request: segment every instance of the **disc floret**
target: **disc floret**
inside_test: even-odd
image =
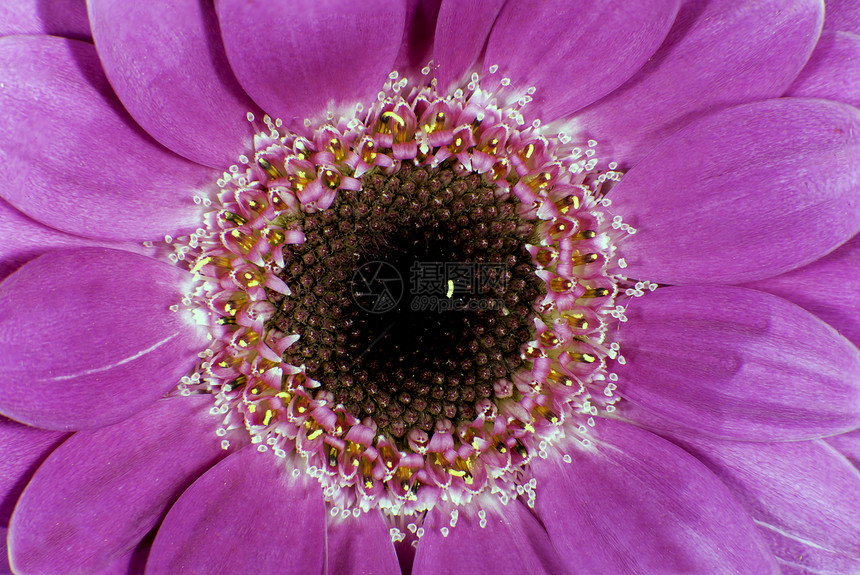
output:
[[[524,472],[531,457],[545,457],[560,440],[588,443],[587,431],[599,409],[612,410],[617,398],[605,361],[617,356],[618,345],[607,341],[608,328],[624,315],[615,305],[623,264],[616,253],[617,239],[636,230],[604,216],[603,189],[622,176],[611,163],[607,171],[598,172],[594,141],[577,145],[562,133],[524,122],[522,111],[532,97],[528,92],[517,98],[483,91],[476,73],[465,87],[448,94],[438,92],[433,82],[413,84],[393,72],[375,102],[289,127],[266,116],[254,140],[253,156],[243,156],[218,182],[220,190],[207,217],[208,233],[194,235],[195,271],[201,285],[192,302],[203,311],[213,339],[193,382],[181,385],[184,394],[200,387],[215,395],[215,409],[225,415],[223,430],[245,427],[260,451],[271,451],[320,480],[334,513],[379,507],[394,515],[427,510],[442,499],[458,505],[492,493],[504,502],[523,493],[533,501],[533,491]],[[390,214],[404,214],[396,235],[430,227],[442,237],[467,229],[465,255],[517,242],[499,305],[487,315],[516,318],[527,328],[517,334],[512,354],[493,358],[494,348],[476,349],[453,402],[434,397],[433,374],[402,374],[415,384],[391,399],[373,386],[373,377],[354,380],[349,367],[325,371],[346,353],[344,325],[332,311],[349,304],[337,254],[356,254],[357,262],[367,249],[362,239],[388,225]],[[518,324],[502,321],[487,341],[494,344]],[[306,271],[330,263],[333,271],[322,279]],[[379,411],[393,401],[404,404],[393,411]],[[356,385],[365,401],[349,399]],[[380,211],[389,199],[402,205]],[[463,208],[479,206],[471,220]],[[474,371],[494,360],[494,370]]]

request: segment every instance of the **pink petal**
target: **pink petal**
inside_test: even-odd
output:
[[[413,575],[457,575],[467,573],[477,575],[563,574],[567,572],[546,531],[521,501],[515,500],[504,507],[486,512],[485,526],[481,528],[481,521],[476,508],[469,506],[460,507],[453,526],[450,510],[439,505],[428,513],[423,525],[424,533],[420,540],[413,567]]]
[[[147,565],[147,574],[177,573],[184,569],[199,573],[242,573],[252,566],[253,573],[280,573],[286,569],[295,573],[322,573],[325,555],[325,505],[318,482],[303,473],[298,477],[292,477],[284,462],[271,452],[261,453],[252,445],[230,456],[207,472],[185,491],[167,515],[155,539]]]
[[[223,170],[238,161],[238,156],[251,150],[253,130],[246,117],[247,112],[261,113],[242,89],[230,70],[221,40],[217,17],[211,3],[192,0],[155,0],[137,3],[118,0],[91,0],[89,4],[90,18],[98,52],[108,78],[124,106],[147,132],[171,150],[195,162]]]
[[[93,46],[83,42],[46,36],[13,36],[0,39],[0,104],[8,121],[0,125],[0,177],[5,183],[0,189],[0,196],[27,215],[51,227],[82,236],[120,240],[154,238],[198,227],[201,220],[200,209],[192,200],[194,193],[213,183],[219,174],[175,155],[155,142],[128,117],[110,89]]]
[[[628,276],[660,283],[737,283],[772,276],[799,267],[824,255],[860,231],[860,199],[856,182],[860,181],[860,110],[843,104],[821,100],[785,98],[739,106],[703,117],[661,143],[648,157],[634,167],[611,192],[612,210],[638,231],[620,245]]]
[[[78,432],[60,446],[38,470],[18,503],[10,525],[10,553],[16,572],[49,575],[56,573],[96,573],[127,556],[157,523],[177,496],[202,473],[227,453],[221,447],[222,439],[214,434],[220,419],[208,413],[214,404],[211,397],[198,395],[161,400],[135,416],[116,425],[91,432]]]
[[[24,265],[0,284],[0,413],[27,424],[56,430],[91,429],[115,423],[143,409],[177,385],[198,360],[197,353],[206,347],[204,336],[184,313],[173,313],[168,307],[179,303],[183,290],[192,287],[189,272],[144,256],[103,248],[78,248],[48,253]]]
[[[406,23],[400,50],[395,62],[393,69],[413,76],[417,74],[421,68],[428,64],[432,55],[437,18],[443,0],[407,0],[406,7]]]
[[[53,249],[86,246],[101,246],[141,253],[152,252],[139,243],[100,241],[67,234],[41,224],[29,218],[0,198],[0,236],[3,240],[0,244],[0,281],[28,261]]]
[[[824,24],[824,28],[828,30],[839,30],[852,32],[856,34],[860,34],[860,5],[854,0],[826,0],[826,18]]]
[[[836,329],[845,337],[860,347],[860,260],[860,234],[827,255],[805,266],[781,275],[745,284],[745,286],[775,294],[796,304],[815,314]]]
[[[754,290],[723,286],[666,287],[631,302],[626,312],[628,319],[619,329],[618,338],[625,361],[611,368],[619,375],[618,390],[632,405],[625,414],[636,421],[664,429],[679,427],[715,437],[755,441],[778,441],[807,439],[840,433],[860,426],[860,351],[828,325],[803,309],[777,297]]]
[[[2,546],[0,546],[0,575],[13,575],[9,563],[8,554],[7,537],[8,529],[4,527],[0,529],[0,538],[2,538]]]
[[[67,438],[68,434],[31,427],[0,417],[0,444],[2,448],[0,455],[0,525],[7,525],[17,501],[33,474],[47,456],[61,443]]]
[[[400,47],[405,21],[405,2],[385,0],[364,0],[360,3],[349,0],[274,0],[254,5],[243,0],[216,0],[215,4],[228,57],[239,82],[256,103],[271,115],[288,121],[319,115],[333,101],[335,105],[365,102],[377,93],[390,72]]]
[[[679,0],[642,0],[619,6],[616,0],[575,0],[561,4],[536,0],[519,0],[506,3],[494,25],[488,41],[484,63],[485,72],[491,65],[499,65],[499,75],[510,77],[513,86],[525,89],[535,85],[534,101],[526,107],[530,114],[548,122],[576,111],[608,94],[633,75],[659,47],[669,30],[678,10]]]
[[[369,573],[376,575],[400,575],[401,571],[388,527],[382,514],[376,509],[363,513],[357,518],[351,516],[345,519],[338,517],[329,520],[327,531],[327,574],[332,575],[361,575]]]
[[[775,443],[769,444],[701,439],[682,442],[725,483],[749,513],[770,545],[780,565],[812,573],[837,575],[858,572],[860,566],[860,472],[823,441]]]
[[[842,102],[860,107],[860,35],[841,31],[824,31],[809,61],[798,77],[785,93],[786,96],[823,98]]]
[[[144,571],[148,555],[154,537],[155,529],[146,535],[138,545],[115,559],[101,571],[99,575],[141,575]]]
[[[626,166],[635,164],[668,135],[705,113],[725,107],[780,96],[802,69],[814,47],[821,29],[823,3],[819,0],[689,0],[684,3],[665,42],[641,70],[616,91],[580,113],[575,120],[583,136],[593,138],[602,144],[601,154]]]
[[[617,421],[601,419],[595,430],[595,447],[591,450],[572,447],[565,452],[573,461],[564,464],[559,458],[533,460],[532,469],[537,481],[536,512],[571,569],[578,573],[596,573],[608,575],[666,573],[746,573],[759,575],[780,573],[773,557],[747,514],[718,479],[690,454],[651,433]]]
[[[91,36],[85,3],[80,0],[6,0],[0,4],[0,36],[4,36],[20,34],[46,34],[82,40],[91,41]]]
[[[860,468],[860,428],[846,433],[825,438],[824,441],[836,449],[848,459],[856,468]]]
[[[444,89],[461,80],[464,75],[475,67],[479,61],[496,18],[505,0],[443,0],[438,16],[433,53],[433,61],[436,67],[435,74],[439,88]]]

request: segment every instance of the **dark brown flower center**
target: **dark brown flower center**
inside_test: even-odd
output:
[[[542,287],[525,246],[533,234],[533,225],[517,216],[518,200],[509,194],[499,198],[494,185],[475,172],[459,175],[445,162],[439,168],[414,167],[405,163],[393,176],[374,171],[363,176],[361,191],[341,190],[328,210],[299,215],[307,241],[290,249],[281,277],[293,291],[281,300],[272,324],[284,333],[298,333],[302,338],[286,351],[285,362],[301,367],[356,418],[370,417],[383,430],[400,439],[415,427],[431,433],[439,420],[461,421],[474,419],[482,399],[495,399],[494,384],[521,366],[520,346],[534,337],[532,306]]]

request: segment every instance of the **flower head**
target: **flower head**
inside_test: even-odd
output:
[[[19,27],[0,40],[2,247],[0,300],[0,442],[13,456],[2,464],[9,567],[16,573],[323,571],[332,573],[565,572],[851,572],[859,566],[857,430],[860,425],[860,329],[857,325],[860,135],[860,39],[850,4],[829,3],[826,23],[821,2],[744,2],[653,0],[548,5],[540,2],[239,1],[134,3],[93,0],[55,20],[13,1]]]

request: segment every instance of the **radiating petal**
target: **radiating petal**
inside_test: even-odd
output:
[[[242,0],[216,0],[215,4],[228,57],[239,82],[256,103],[271,115],[288,121],[320,115],[330,103],[339,104],[365,102],[377,93],[390,72],[400,47],[405,21],[405,1],[389,0],[276,0],[255,4]]]
[[[854,0],[826,0],[826,16],[824,24],[824,29],[847,31],[860,35],[860,5]]]
[[[625,361],[611,368],[618,374],[618,390],[629,402],[646,410],[636,415],[638,421],[661,427],[676,425],[711,436],[752,441],[800,440],[836,434],[860,426],[860,351],[823,321],[797,306],[770,294],[739,287],[717,286],[666,287],[631,302],[625,313],[628,319],[619,329],[618,338]],[[646,419],[650,412],[656,420]]]
[[[476,66],[483,51],[496,18],[505,0],[443,0],[438,16],[433,53],[433,62],[436,66],[435,75],[439,88],[444,89],[461,79],[464,74]]]
[[[823,3],[819,0],[691,0],[684,3],[666,40],[661,47],[640,71],[612,94],[584,110],[576,118],[577,128],[583,136],[595,139],[602,144],[602,154],[629,168],[666,137],[703,113],[734,105],[780,96],[799,73],[813,50],[821,28]]]
[[[11,567],[9,564],[7,544],[7,539],[8,529],[3,526],[0,530],[0,538],[2,538],[2,546],[0,546],[0,575],[12,575]]]
[[[339,518],[330,519],[327,531],[327,574],[332,575],[360,575],[370,573],[377,575],[400,575],[401,571],[388,527],[381,513],[376,509],[367,513],[363,513],[357,518],[351,516],[345,519]]]
[[[185,487],[227,453],[215,433],[220,418],[209,414],[213,401],[210,395],[163,399],[126,421],[97,431],[76,433],[53,452],[39,469],[23,494],[13,515],[10,527],[11,559],[17,573],[44,575],[56,573],[96,573],[127,555],[156,524]]]
[[[812,99],[785,98],[744,105],[706,116],[670,137],[631,170],[611,192],[612,210],[638,231],[622,242],[627,276],[659,283],[740,283],[784,273],[825,255],[860,231],[860,110],[840,103]]]
[[[525,111],[546,123],[569,114],[596,101],[622,84],[640,68],[658,48],[668,33],[679,6],[679,0],[642,0],[621,5],[615,0],[575,0],[559,3],[536,0],[521,0],[506,3],[494,25],[488,41],[484,63],[485,72],[492,65],[499,65],[499,74],[511,78],[512,85],[523,88],[536,87],[533,101]]]
[[[400,575],[400,569],[385,519],[377,508],[356,517],[350,516],[345,519],[338,517],[329,520],[326,564],[328,575],[360,575],[364,573],[372,573],[380,575]]]
[[[826,438],[823,440],[843,454],[855,467],[860,468],[860,428],[846,433]]]
[[[578,573],[597,573],[609,575],[632,573],[737,573],[761,575],[779,573],[774,559],[746,513],[719,480],[691,455],[655,435],[621,422],[601,419],[596,430],[596,445],[589,450],[573,447],[566,452],[573,461],[565,463],[556,458],[533,460],[532,469],[538,482],[535,510],[571,569]]]
[[[251,147],[253,130],[245,115],[250,112],[260,115],[259,110],[244,92],[230,70],[214,8],[210,3],[197,0],[155,0],[144,2],[129,2],[122,0],[89,0],[90,19],[99,56],[111,85],[128,111],[147,132],[171,150],[195,162],[224,170]]]
[[[824,31],[809,61],[798,77],[785,93],[786,96],[823,98],[842,102],[860,107],[860,35],[841,31]]]
[[[39,223],[23,214],[5,201],[0,199],[0,259],[0,281],[28,261],[53,249],[88,246],[102,246],[145,254],[152,252],[140,243],[130,242],[114,242],[107,240],[94,240],[64,233]]]
[[[163,148],[132,121],[114,95],[103,73],[94,46],[83,42],[46,36],[13,36],[0,39],[0,108],[4,109],[0,130],[0,196],[29,216],[54,228],[88,237],[122,240],[155,238],[197,228],[200,220],[200,208],[191,200],[195,192],[211,184],[218,175],[215,171],[190,162]]]
[[[158,532],[148,560],[146,573],[156,575],[180,572],[186,568],[198,573],[219,574],[243,573],[249,570],[255,573],[321,573],[324,565],[326,539],[325,524],[326,509],[318,481],[304,474],[294,478],[285,471],[283,462],[270,452],[260,453],[252,446],[233,454],[207,472],[185,491],[169,512]]]
[[[746,509],[768,542],[780,565],[822,575],[842,575],[860,571],[860,473],[832,448],[822,441],[775,443],[769,444],[701,439],[685,440],[681,442],[722,480]]]
[[[33,474],[45,458],[67,437],[65,433],[40,429],[28,426],[0,417],[0,476],[0,525],[7,525],[17,501]]]
[[[189,272],[144,256],[103,248],[80,248],[51,252],[31,261],[0,283],[0,413],[24,423],[48,429],[92,429],[121,421],[163,396],[196,364],[198,352],[205,348],[205,340],[187,315],[169,310],[181,300],[184,288],[191,288]]]
[[[413,76],[423,67],[428,64],[432,54],[437,18],[443,0],[407,0],[406,7],[406,22],[400,51],[395,61],[393,69]]]
[[[91,36],[85,3],[80,0],[6,0],[0,4],[0,36],[4,36],[20,34],[46,34],[91,41]]]
[[[420,540],[413,567],[413,575],[457,575],[465,573],[477,575],[519,575],[525,573],[536,575],[554,575],[568,572],[562,560],[554,549],[548,534],[522,502],[515,500],[496,512],[488,511],[483,525],[474,508],[465,507],[459,510],[456,521],[452,521],[450,510],[437,506],[428,513],[423,525],[424,533]]]
[[[134,548],[128,551],[115,559],[100,572],[99,575],[140,575],[144,572],[148,554],[154,537],[155,529],[145,536],[141,542]]]
[[[743,285],[780,296],[812,312],[835,328],[844,336],[860,347],[860,260],[860,234],[826,256],[805,266],[781,275],[749,283]]]

